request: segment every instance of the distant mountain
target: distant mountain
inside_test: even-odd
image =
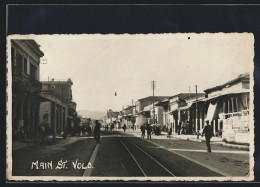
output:
[[[81,110],[80,110],[78,111],[78,115],[82,116],[84,118],[99,119],[103,119],[103,118],[106,114],[106,112],[98,111]]]

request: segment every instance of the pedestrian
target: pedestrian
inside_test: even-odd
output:
[[[126,124],[124,124],[123,127],[124,133],[126,130]]]
[[[94,133],[94,137],[97,143],[101,143],[100,138],[100,134],[101,130],[100,132],[101,125],[98,121],[97,119],[95,122]]]
[[[114,127],[114,124],[112,123],[111,122],[110,129],[110,131],[111,133]]]
[[[149,140],[150,139],[151,141],[151,133],[152,129],[150,125],[151,124],[147,124],[146,131],[147,129],[147,139]]]
[[[209,120],[204,121],[206,122],[206,126],[204,128],[202,134],[202,138],[205,133],[206,143],[206,144],[208,152],[211,152],[210,139],[211,139],[213,135],[213,131],[212,127],[209,123]]]
[[[143,126],[142,124],[140,128],[141,130],[141,134],[142,132],[141,137],[143,140],[145,136],[145,128],[146,130],[145,125],[144,123]]]

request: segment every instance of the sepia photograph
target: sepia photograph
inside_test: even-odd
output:
[[[7,179],[17,181],[103,181],[210,181],[254,181],[254,171],[254,97],[254,33],[166,33],[164,34],[100,34],[8,35],[7,40],[8,73],[7,78],[8,83],[7,90],[8,95],[7,106]]]

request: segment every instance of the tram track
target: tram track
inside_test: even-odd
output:
[[[125,138],[118,138],[120,143],[124,146],[128,153],[129,153],[141,172],[142,172],[143,176],[147,177],[148,176],[165,176],[170,177],[168,176],[174,177],[175,175],[161,163],[150,154],[144,150],[139,146],[132,142],[131,142]]]

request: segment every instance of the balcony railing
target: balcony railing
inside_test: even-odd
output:
[[[33,91],[37,90],[41,90],[42,85],[40,81],[36,80],[35,77],[29,75],[25,73],[20,69],[16,67],[13,67],[12,71],[13,75],[12,73],[13,82],[17,82],[17,84],[19,84],[25,88]]]

